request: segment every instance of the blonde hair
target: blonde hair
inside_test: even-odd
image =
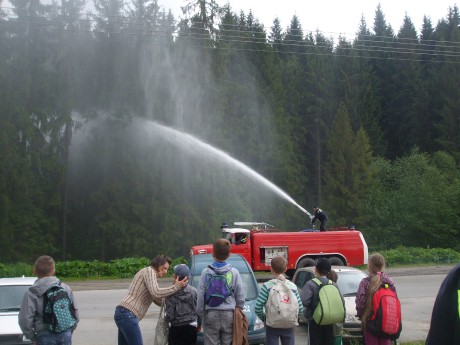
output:
[[[367,320],[371,315],[373,311],[372,299],[374,294],[379,288],[381,284],[381,273],[385,268],[385,260],[383,256],[379,253],[375,253],[370,256],[368,260],[368,269],[371,274],[370,280],[368,288],[366,295],[366,303],[364,311],[361,320],[363,329],[365,329]]]

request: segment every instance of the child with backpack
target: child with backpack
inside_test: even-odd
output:
[[[310,342],[310,345],[333,345],[334,341],[334,324],[344,321],[346,314],[344,300],[336,284],[326,277],[331,270],[331,265],[328,259],[324,258],[318,258],[315,268],[316,278],[310,280],[306,283],[301,292],[301,298],[304,308],[304,314],[308,322]]]
[[[166,313],[166,319],[170,324],[168,345],[195,345],[197,340],[197,335],[198,321],[196,313],[196,308],[197,292],[195,288],[189,284],[183,289],[178,291],[165,299]],[[190,276],[189,267],[184,264],[179,264],[174,267],[174,279],[181,281]]]
[[[255,311],[256,315],[265,323],[266,338],[265,339],[265,345],[278,345],[280,340],[282,345],[295,345],[295,337],[294,330],[303,311],[303,306],[296,285],[291,282],[284,277],[287,267],[287,260],[281,256],[277,256],[271,259],[271,273],[275,278],[263,284],[261,288],[256,302]]]
[[[369,277],[363,278],[359,285],[355,301],[356,305],[357,315],[361,320],[366,345],[391,345],[391,341],[397,339],[401,331],[401,312],[399,300],[397,299],[396,290],[394,283],[383,271],[385,267],[385,259],[381,254],[375,253],[370,256],[368,260],[368,265]],[[389,309],[393,312],[390,314],[386,313]],[[383,308],[382,303],[386,305]]]
[[[220,343],[220,345],[231,345],[233,338],[233,328],[235,308],[243,309],[245,302],[245,294],[242,280],[239,271],[226,262],[227,259],[230,255],[231,244],[228,240],[221,238],[214,242],[213,247],[213,257],[215,261],[202,271],[198,287],[197,304],[196,311],[198,316],[202,321],[205,345],[214,345]]]
[[[70,345],[72,342],[72,333],[76,329],[78,322],[78,311],[72,291],[70,287],[55,277],[55,263],[52,257],[48,256],[40,256],[35,262],[33,272],[38,278],[25,294],[21,306],[18,318],[20,327],[26,337],[33,341],[36,345],[54,344],[61,345]]]

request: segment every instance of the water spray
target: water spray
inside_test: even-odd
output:
[[[214,155],[224,161],[225,163],[230,164],[239,168],[241,172],[268,187],[278,195],[289,202],[294,205],[304,213],[308,215],[310,219],[314,217],[306,210],[302,207],[290,196],[284,191],[267,179],[240,161],[234,158],[227,153],[214,147],[211,145],[189,134],[158,123],[154,121],[150,121],[149,124],[160,131],[159,132],[164,134],[165,139],[177,145],[183,145],[187,140],[190,145],[186,147],[191,148],[192,146],[201,148]]]
[[[296,203],[293,204],[303,212],[309,216],[311,220],[314,216],[311,214],[306,210],[298,204]]]

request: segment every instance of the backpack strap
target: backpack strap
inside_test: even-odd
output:
[[[314,294],[312,301],[312,309],[315,310],[318,305],[320,301],[319,296],[319,290],[318,293]],[[311,280],[314,282],[318,285],[319,289],[321,289],[321,287],[327,285],[332,284],[332,281],[330,280],[329,279],[327,284],[324,284],[316,277]]]
[[[332,281],[330,280],[328,280],[327,284],[323,284],[318,278],[313,278],[312,281],[314,281],[317,285],[321,287],[323,285],[328,285],[332,284]]]

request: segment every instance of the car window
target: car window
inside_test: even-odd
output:
[[[0,311],[6,312],[7,311],[19,311],[22,300],[25,293],[30,287],[27,285],[11,285],[7,286],[0,286]]]
[[[295,283],[299,289],[302,289],[306,283],[308,281],[314,278],[314,274],[312,272],[306,271],[298,271],[296,277],[294,284]]]
[[[356,294],[360,283],[362,279],[366,277],[364,273],[360,271],[350,271],[348,272],[338,272],[338,278],[337,283],[342,294],[343,295],[351,295]]]
[[[253,300],[257,298],[258,292],[258,287],[253,277],[250,273],[240,273],[243,282],[245,293],[245,299],[248,300]],[[191,285],[195,287],[196,288],[198,288],[199,281],[200,279],[200,275],[195,275],[191,277]]]

